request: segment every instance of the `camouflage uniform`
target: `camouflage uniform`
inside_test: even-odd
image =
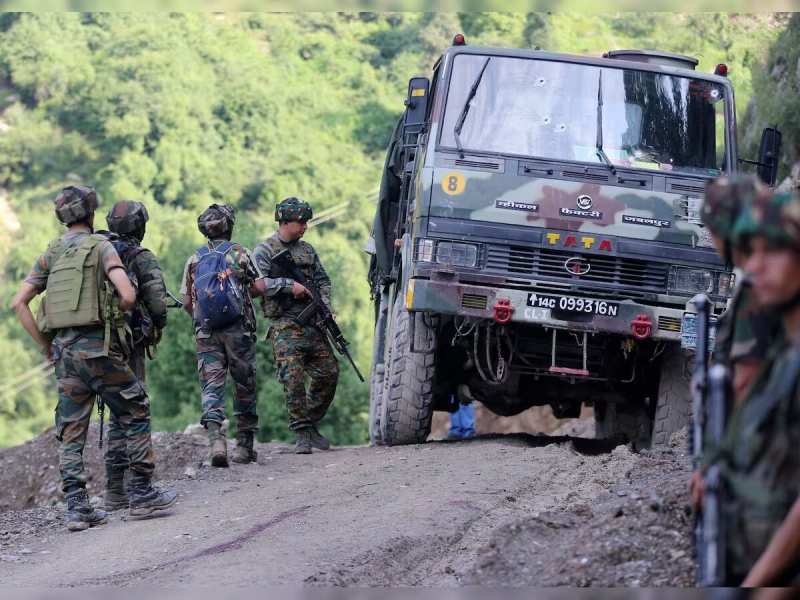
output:
[[[90,418],[96,394],[102,398],[125,433],[130,466],[136,483],[149,484],[154,468],[154,456],[151,444],[149,402],[145,389],[128,365],[115,339],[108,350],[104,349],[105,331],[103,327],[83,327],[58,330],[53,343],[59,400],[56,410],[56,434],[60,442],[60,466],[63,490],[67,494],[86,485],[83,463],[83,452]],[[90,232],[81,231],[68,233],[50,244],[46,252],[38,258],[26,280],[40,292],[45,290],[49,273],[56,261],[67,248],[78,245]],[[100,256],[106,273],[122,264],[111,243],[104,240],[100,248]]]
[[[131,259],[127,264],[130,277],[135,280],[138,293],[138,301],[152,321],[152,327],[159,331],[165,327],[167,319],[166,288],[160,266],[155,255],[150,251],[140,246],[136,238],[123,236],[122,241],[131,248]],[[107,468],[113,470],[125,470],[128,466],[124,428],[112,412],[109,419],[108,438],[108,445],[105,458]],[[128,364],[143,385],[145,382],[145,360],[149,341],[143,337],[143,332],[134,329],[131,351]]]
[[[720,466],[724,492],[722,510],[726,526],[726,569],[729,574],[729,584],[739,584],[763,553],[800,494],[800,455],[796,452],[800,442],[800,345],[781,336],[769,350],[759,376],[744,401],[734,410],[727,427],[723,441],[713,458]],[[800,248],[800,198],[782,194],[771,197],[760,197],[749,200],[737,219],[732,232],[734,244],[739,244],[749,236],[763,237],[775,244]],[[796,564],[774,584],[800,582],[800,564]],[[775,311],[796,306],[800,298],[796,298],[786,307],[771,307]]]
[[[195,328],[198,368],[202,393],[202,413],[201,423],[205,426],[210,422],[221,423],[225,419],[224,406],[224,389],[226,377],[229,369],[235,384],[234,415],[237,419],[237,432],[256,432],[258,423],[256,408],[256,364],[255,343],[256,319],[248,287],[260,276],[248,250],[235,242],[232,249],[225,256],[238,281],[245,301],[243,318],[224,328],[213,331],[201,328],[198,320],[196,299],[194,295],[194,271],[198,261],[197,253],[189,257],[185,265],[180,294],[191,296],[195,310]],[[210,239],[208,247],[217,248],[226,239]]]
[[[331,282],[312,246],[303,240],[286,243],[276,233],[255,247],[254,256],[260,271],[267,276],[265,296],[263,302],[264,314],[272,322],[267,335],[273,344],[278,379],[285,389],[290,429],[297,431],[315,426],[325,415],[334,398],[339,374],[338,364],[326,337],[318,327],[312,324],[300,325],[294,320],[307,305],[309,301],[295,299],[292,294],[293,279],[285,276],[272,276],[272,257],[284,249],[288,249],[295,263],[309,280],[315,283],[324,302],[330,307]],[[306,375],[311,381],[306,391]]]

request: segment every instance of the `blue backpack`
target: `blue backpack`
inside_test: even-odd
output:
[[[231,242],[225,241],[214,249],[204,246],[198,249],[196,253],[198,260],[195,269],[194,286],[196,301],[196,315],[202,329],[216,330],[231,324],[243,316],[244,302],[237,279],[229,269],[226,256],[233,246]]]

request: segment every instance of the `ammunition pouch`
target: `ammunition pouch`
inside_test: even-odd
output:
[[[279,297],[268,298],[263,296],[261,300],[262,313],[265,318],[274,320],[282,316],[284,309],[283,303]]]

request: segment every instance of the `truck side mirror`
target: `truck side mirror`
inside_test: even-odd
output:
[[[780,131],[775,127],[767,127],[763,131],[759,146],[757,172],[758,176],[769,186],[774,186],[777,178],[778,168],[778,159],[780,154],[782,135]]]
[[[406,100],[405,99],[406,110],[404,118],[404,126],[408,132],[410,128],[416,127],[417,131],[421,128],[425,121],[427,111],[429,95],[430,82],[427,78],[421,77],[414,77],[409,80],[408,93]]]

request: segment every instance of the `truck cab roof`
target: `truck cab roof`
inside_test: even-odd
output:
[[[699,61],[693,57],[653,50],[620,50],[607,52],[601,57],[584,56],[530,49],[519,49],[472,46],[453,46],[446,50],[440,60],[444,59],[448,62],[458,54],[474,54],[488,56],[502,56],[516,58],[566,62],[610,68],[626,68],[705,80],[721,84],[731,88],[730,82],[726,77],[694,70]]]

